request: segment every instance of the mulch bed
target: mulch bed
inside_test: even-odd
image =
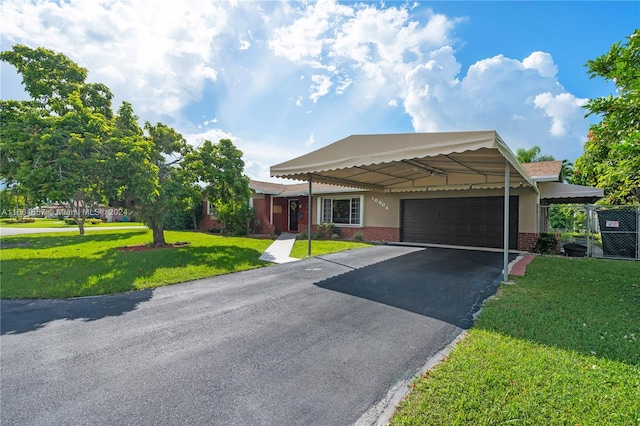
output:
[[[185,247],[189,245],[189,242],[175,242],[177,243],[169,244],[162,246],[156,247],[152,245],[146,244],[129,246],[119,247],[117,250],[121,252],[134,252],[154,250]]]

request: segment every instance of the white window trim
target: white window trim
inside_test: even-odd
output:
[[[317,217],[316,224],[323,224],[323,208],[325,199],[338,200],[342,200],[346,199],[350,200],[354,198],[358,198],[360,200],[359,204],[360,208],[359,215],[359,224],[347,224],[335,223],[335,227],[356,228],[364,228],[364,195],[338,195],[334,196],[326,196],[318,197],[317,208]]]
[[[207,214],[212,218],[217,218],[217,212],[216,212],[214,204],[208,199],[206,200],[207,204]]]

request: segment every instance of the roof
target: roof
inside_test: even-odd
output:
[[[523,163],[522,165],[533,179],[539,182],[548,181],[557,182],[561,182],[562,165],[562,161],[543,161],[539,162]]]
[[[326,183],[388,192],[407,191],[504,187],[505,175],[505,164],[509,164],[510,176],[510,186],[528,186],[537,189],[535,183],[497,133],[490,131],[431,133],[353,135],[302,156],[271,167],[271,175],[276,177]]]
[[[308,183],[283,184],[279,183],[267,182],[254,180],[250,180],[249,186],[254,192],[285,197],[305,195],[308,195]],[[333,193],[358,190],[360,190],[356,188],[313,182],[312,185],[312,192],[320,194],[325,193]]]
[[[539,184],[540,190],[540,196],[541,200],[546,200],[548,204],[560,204],[583,203],[592,203],[604,197],[604,189],[556,182],[542,182]]]

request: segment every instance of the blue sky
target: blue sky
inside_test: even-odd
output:
[[[0,48],[5,51],[18,42],[35,48],[42,46],[65,54],[89,70],[89,80],[107,84],[115,94],[114,109],[124,100],[131,102],[142,121],[161,122],[172,126],[196,146],[204,139],[230,138],[244,153],[247,174],[254,179],[269,180],[269,167],[353,134],[496,129],[512,150],[539,145],[544,153],[572,161],[581,154],[590,119],[585,119],[583,107],[588,99],[613,93],[613,85],[587,76],[585,62],[607,52],[612,43],[622,40],[640,26],[640,2],[483,2],[338,2],[334,1],[302,2],[233,1],[229,2],[130,0],[45,1],[1,0]],[[20,79],[10,65],[0,65],[2,99],[23,99]]]

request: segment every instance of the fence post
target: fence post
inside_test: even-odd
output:
[[[640,206],[638,206],[636,214],[637,218],[636,235],[637,248],[636,249],[636,260],[640,260]]]
[[[586,231],[587,247],[587,257],[592,257],[592,250],[591,227],[591,207],[590,203],[585,205],[586,213],[586,228],[585,233]]]

